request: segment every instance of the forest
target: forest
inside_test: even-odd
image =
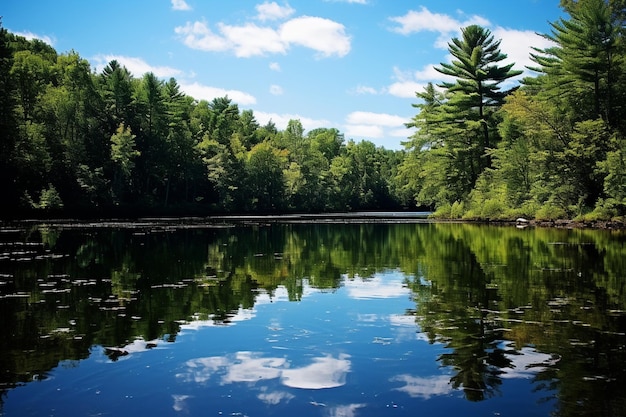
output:
[[[227,97],[199,101],[183,93],[176,79],[162,80],[150,72],[137,77],[115,60],[98,73],[75,51],[60,53],[41,40],[19,37],[0,26],[0,185],[3,197],[0,206],[2,218],[31,216],[206,215],[217,213],[266,213],[430,209],[435,217],[492,220],[529,219],[622,220],[626,214],[626,50],[625,38],[626,0],[561,0],[564,17],[550,24],[550,33],[542,34],[553,46],[532,51],[532,76],[515,83],[520,71],[502,63],[507,54],[488,29],[475,25],[466,27],[448,43],[452,61],[435,67],[445,80],[416,93],[415,117],[406,125],[417,128],[402,150],[388,150],[365,140],[348,139],[335,127],[306,130],[299,120],[290,120],[285,130],[278,130],[272,121],[262,126],[256,121],[253,110],[241,109]]]

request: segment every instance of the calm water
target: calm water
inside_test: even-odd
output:
[[[450,224],[284,224],[212,226],[146,223],[142,224],[40,225],[28,223],[0,229],[0,416],[344,416],[626,416],[626,234],[597,231],[577,231]]]

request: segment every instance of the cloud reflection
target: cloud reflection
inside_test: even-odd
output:
[[[282,402],[287,402],[296,397],[288,392],[278,391],[273,392],[262,392],[256,397],[260,400],[269,405],[276,405]]]
[[[376,275],[372,278],[362,279],[358,277],[353,279],[344,278],[344,286],[347,290],[348,296],[355,299],[376,299],[397,298],[409,295],[410,291],[404,283],[403,275],[383,274],[385,275]]]
[[[426,377],[417,377],[407,374],[399,375],[391,379],[391,382],[403,382],[404,385],[394,390],[403,392],[412,397],[427,399],[433,396],[440,395],[445,395],[453,391],[453,388],[450,383],[450,377],[445,375]]]
[[[302,368],[286,369],[282,372],[282,376],[281,381],[284,385],[295,388],[308,389],[319,389],[339,387],[345,384],[345,376],[350,370],[351,362],[347,359],[349,355],[340,355],[338,359],[330,356],[322,357],[313,359],[314,363]]]
[[[223,385],[241,382],[254,384],[259,381],[274,379],[280,379],[281,383],[287,387],[305,389],[321,389],[338,387],[345,384],[346,374],[350,371],[351,363],[348,355],[341,354],[336,358],[331,355],[313,358],[313,363],[299,368],[292,368],[287,358],[275,357],[263,357],[258,353],[244,351],[229,355],[193,359],[186,362],[186,372],[176,375],[188,382],[205,383],[211,380],[213,376],[220,375],[219,382]],[[278,400],[287,399],[287,397],[278,397],[274,394],[263,393],[258,397],[268,403]]]
[[[188,395],[172,395],[174,402],[173,409],[178,412],[182,411],[187,412],[188,410],[186,402],[187,398],[188,399],[192,397]]]
[[[342,405],[334,407],[329,410],[328,417],[355,417],[358,409],[366,406],[366,404],[350,404],[346,405]]]
[[[559,359],[553,355],[551,355],[539,352],[532,348],[528,347],[524,347],[515,354],[507,354],[506,357],[511,360],[511,365],[507,368],[502,368],[503,373],[499,377],[506,379],[518,378],[525,379],[529,379],[535,377],[537,373],[544,371],[551,366],[553,366]]]

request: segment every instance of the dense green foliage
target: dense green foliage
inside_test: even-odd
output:
[[[60,55],[50,46],[38,40],[27,40],[0,28],[0,177],[2,193],[2,213],[21,216],[34,210],[40,214],[144,214],[155,213],[204,214],[214,212],[338,211],[368,209],[395,209],[403,207],[391,184],[403,152],[378,148],[370,142],[344,142],[343,134],[333,128],[319,128],[306,132],[299,120],[291,120],[284,131],[278,131],[272,122],[260,127],[251,110],[241,110],[226,96],[208,102],[185,95],[175,79],[161,80],[149,72],[137,79],[117,61],[112,61],[98,74],[74,51]]]
[[[449,51],[455,59],[451,64],[441,64],[440,72],[455,78],[456,82],[443,82],[436,88],[432,84],[416,96],[423,102],[415,106],[420,110],[411,124],[419,129],[407,144],[409,153],[399,169],[406,188],[415,195],[418,203],[437,207],[437,215],[454,218],[511,219],[521,216],[546,220],[577,217],[582,220],[607,220],[626,215],[625,184],[626,170],[626,108],[623,104],[626,98],[626,50],[624,25],[625,7],[622,1],[581,0],[561,3],[569,16],[551,24],[551,33],[544,35],[554,45],[544,50],[536,49],[532,56],[536,77],[524,79],[520,88],[503,91],[498,85],[517,73],[508,66],[500,67],[496,64],[505,57],[488,31],[476,26],[465,28],[460,39],[455,38],[449,45]]]
[[[439,217],[495,220],[522,217],[544,220],[575,218],[586,221],[621,219],[626,215],[626,58],[626,3],[622,0],[562,0],[565,17],[550,24],[551,32],[543,35],[553,46],[532,52],[534,77],[526,77],[520,85],[510,80],[522,72],[502,63],[507,57],[489,30],[472,24],[448,44],[452,60],[437,67],[444,81],[417,93],[419,111],[407,126],[417,128],[402,151],[387,150],[367,141],[345,143],[343,134],[335,128],[320,128],[306,132],[299,120],[291,120],[282,132],[271,122],[261,127],[251,110],[241,110],[227,97],[199,101],[182,93],[175,79],[163,81],[150,72],[137,79],[115,60],[97,74],[75,51],[61,54],[39,40],[28,41],[0,27],[0,172],[3,212],[24,214],[31,210],[53,213],[107,212],[204,214],[214,212],[312,212],[431,207]]]

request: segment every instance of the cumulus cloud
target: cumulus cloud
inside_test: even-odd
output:
[[[282,6],[279,5],[275,2],[264,2],[264,3],[257,5],[256,8],[258,14],[257,19],[262,21],[284,19],[292,15],[296,11],[288,5]]]
[[[387,92],[391,95],[402,98],[415,98],[417,92],[423,91],[426,84],[418,82],[411,80],[400,80],[393,83],[387,87]]]
[[[29,40],[37,39],[42,41],[46,43],[51,46],[55,46],[54,45],[56,41],[55,39],[49,36],[36,34],[32,32],[28,31],[11,31],[16,35],[21,36]]]
[[[180,26],[175,28],[175,32],[184,44],[190,48],[205,51],[227,51],[231,46],[226,38],[213,33],[206,22],[195,21],[197,22],[187,22],[185,26]]]
[[[500,27],[498,26],[492,32],[495,40],[501,40],[500,50],[508,56],[507,60],[502,61],[501,65],[511,63],[515,63],[514,69],[525,70],[523,76],[531,76],[530,71],[525,67],[535,65],[531,60],[530,53],[533,52],[532,47],[536,47],[540,49],[544,49],[554,45],[552,42],[532,31],[524,31]]]
[[[184,26],[178,26],[174,30],[181,42],[190,48],[205,51],[217,52],[232,51],[238,57],[264,56],[270,54],[285,54],[291,46],[301,46],[316,51],[318,57],[345,56],[351,50],[351,39],[346,33],[344,25],[329,19],[311,16],[301,16],[284,21],[278,25],[266,25],[260,26],[252,22],[248,22],[238,25],[231,25],[220,22],[215,25],[215,31],[204,21],[187,22]],[[283,19],[291,15],[295,11],[287,6],[282,7],[273,2],[257,5],[258,19],[263,22]]]
[[[241,105],[251,105],[256,103],[256,98],[252,95],[239,90],[226,89],[218,87],[208,86],[196,82],[190,83],[180,82],[181,89],[188,95],[196,99],[210,101],[215,98],[227,96],[234,102]]]
[[[399,116],[383,113],[378,113],[362,111],[356,111],[349,114],[346,120],[349,124],[374,124],[384,126],[389,126],[393,127],[401,125],[409,120]]]
[[[316,51],[322,56],[326,56],[336,55],[341,57],[346,55],[350,50],[350,39],[345,32],[345,27],[341,24],[325,18],[306,16],[290,19],[282,25],[280,29],[281,38],[289,43],[293,43],[310,48]]]
[[[349,124],[345,126],[345,135],[350,138],[360,138],[377,139],[385,137],[385,133],[383,128],[379,126],[369,124],[359,125]]]
[[[282,130],[286,129],[287,125],[290,120],[299,120],[305,130],[310,130],[327,127],[331,124],[328,120],[322,119],[315,119],[307,117],[304,117],[298,114],[283,113],[283,114],[259,111],[255,110],[254,113],[256,119],[260,125],[265,125],[271,120],[275,125],[278,130]]]
[[[148,63],[141,58],[110,54],[103,54],[95,56],[91,59],[91,63],[98,73],[111,61],[115,60],[128,69],[134,77],[141,77],[146,73],[151,72],[159,78],[166,78],[180,76],[183,72],[178,69],[166,66],[155,66]]]
[[[384,113],[378,113],[362,111],[356,111],[349,114],[346,118],[345,135],[350,138],[357,138],[378,139],[388,137],[408,137],[412,132],[404,126],[404,123],[410,122],[408,118]]]
[[[392,31],[405,35],[426,31],[440,34],[434,46],[445,49],[450,38],[461,32],[460,28],[474,24],[485,26],[489,26],[490,22],[486,19],[477,15],[470,16],[463,20],[460,20],[446,14],[434,13],[423,6],[419,11],[411,10],[402,16],[388,18],[397,25],[391,28]]]
[[[285,53],[287,49],[288,45],[274,29],[267,27],[261,27],[252,23],[248,23],[240,26],[235,26],[219,24],[218,27],[225,40],[226,44],[234,50],[236,57],[249,57],[257,55],[265,55],[268,53]]]
[[[406,35],[419,32],[426,31],[445,33],[457,32],[463,27],[474,24],[485,26],[491,25],[488,20],[478,15],[473,15],[462,21],[445,14],[435,13],[430,11],[423,5],[419,11],[412,10],[403,16],[391,17],[390,20],[400,25],[391,29],[394,31]]]
[[[454,78],[440,73],[435,70],[435,65],[429,64],[420,69],[415,71],[403,70],[397,67],[393,68],[394,75],[393,76],[394,82],[388,86],[386,90],[388,94],[402,98],[415,98],[417,93],[423,91],[428,82],[432,82],[436,84],[446,81],[454,81]]]
[[[191,9],[191,7],[187,4],[185,0],[171,0],[173,10],[184,11],[192,10]]]

